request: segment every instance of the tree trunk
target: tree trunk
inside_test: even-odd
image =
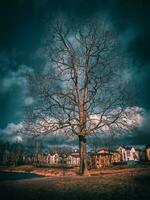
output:
[[[88,166],[87,161],[87,153],[86,144],[86,140],[85,136],[80,135],[79,138],[79,146],[80,160],[80,168],[79,173],[80,175],[89,176]]]

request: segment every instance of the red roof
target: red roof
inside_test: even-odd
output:
[[[108,151],[108,148],[104,147],[100,148],[99,151],[103,151],[101,150],[105,151]]]

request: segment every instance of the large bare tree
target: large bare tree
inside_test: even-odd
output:
[[[49,26],[49,30],[50,38],[48,36],[45,54],[48,56],[48,61],[46,66],[40,72],[36,72],[28,75],[29,81],[30,95],[34,96],[34,103],[29,107],[28,105],[28,113],[24,127],[24,130],[31,134],[64,134],[77,136],[79,140],[80,164],[80,174],[88,174],[87,158],[86,141],[86,137],[95,132],[99,132],[100,133],[120,128],[124,129],[128,126],[129,110],[127,107],[128,96],[126,92],[125,85],[122,75],[124,68],[127,63],[124,58],[122,53],[120,44],[117,35],[110,25],[96,20],[92,20],[83,24],[68,24],[63,20],[57,20]]]

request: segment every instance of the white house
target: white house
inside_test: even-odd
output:
[[[67,164],[70,165],[79,166],[80,162],[80,159],[79,152],[75,151],[76,152],[71,153],[66,159]]]
[[[58,164],[59,162],[59,157],[58,153],[53,153],[55,154],[48,154],[48,163],[52,165],[54,164]]]
[[[121,160],[124,161],[139,161],[140,160],[140,156],[139,151],[134,148],[135,147],[129,147],[121,146],[117,149],[121,156]]]

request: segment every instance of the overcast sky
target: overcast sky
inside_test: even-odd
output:
[[[150,139],[150,116],[149,112],[150,108],[150,0],[1,0],[0,3],[0,132],[6,132],[16,124],[17,128],[23,119],[23,106],[26,105],[31,104],[33,100],[32,97],[25,98],[26,92],[26,81],[23,77],[22,74],[28,70],[37,69],[43,65],[44,60],[38,53],[41,46],[41,40],[43,36],[47,19],[51,20],[61,14],[66,16],[69,18],[73,17],[81,20],[84,22],[85,19],[95,15],[100,16],[104,15],[111,21],[123,42],[127,53],[134,60],[133,70],[131,70],[132,84],[134,85],[136,92],[136,98],[135,105],[144,109],[147,114],[140,130],[140,136],[135,136],[131,139],[137,143],[141,141],[146,142]]]

